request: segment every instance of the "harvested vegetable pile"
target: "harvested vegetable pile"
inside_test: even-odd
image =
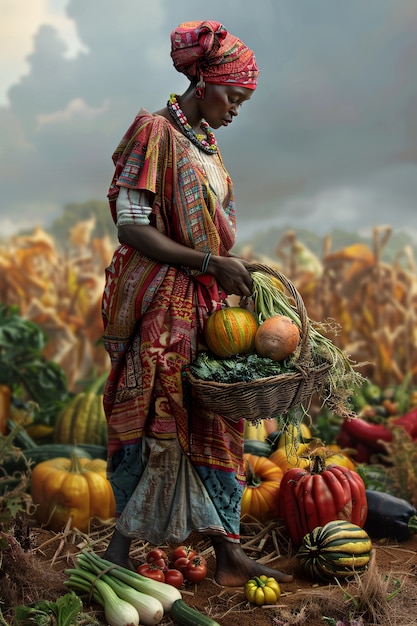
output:
[[[417,599],[415,580],[417,568],[417,536],[399,546],[394,543],[375,544],[375,557],[367,574],[356,580],[346,581],[339,586],[335,584],[323,584],[312,586],[311,582],[302,575],[281,528],[271,525],[261,526],[254,523],[244,526],[242,542],[248,553],[279,569],[294,573],[295,581],[281,586],[281,597],[276,607],[254,607],[247,602],[242,589],[229,589],[220,587],[212,580],[214,561],[209,544],[191,535],[189,543],[206,555],[209,570],[207,578],[197,585],[190,584],[181,592],[186,603],[216,620],[223,626],[289,626],[336,624],[338,619],[345,626],[368,626],[373,623],[382,626],[412,626],[415,622]],[[103,552],[113,527],[93,525],[88,535],[72,530],[57,534],[26,525],[25,518],[20,523],[20,530],[26,537],[24,550],[16,540],[6,550],[2,542],[0,585],[3,617],[10,620],[11,608],[43,599],[55,604],[59,598],[61,605],[66,604],[63,599],[68,592],[64,570],[73,566],[79,553],[89,544],[99,553]],[[94,602],[84,605],[83,611],[72,624],[79,626],[107,626],[101,607]],[[153,547],[143,543],[135,543],[132,552],[135,563],[142,561],[144,553]],[[172,626],[174,623],[167,614],[161,622],[161,626]],[[369,616],[361,621],[360,614]],[[349,616],[357,622],[347,621]],[[170,546],[162,546],[169,551]]]

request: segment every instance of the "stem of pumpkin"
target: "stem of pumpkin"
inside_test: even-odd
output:
[[[312,467],[311,472],[311,474],[320,474],[324,471],[326,467],[324,458],[323,457],[319,455],[315,455],[314,458]]]
[[[245,473],[246,475],[246,486],[250,488],[255,488],[260,486],[262,482],[262,481],[259,476],[255,474],[248,460],[245,461],[246,469]]]
[[[69,473],[80,474],[84,471],[81,465],[79,457],[73,452],[71,454],[71,462],[70,466],[68,470]]]

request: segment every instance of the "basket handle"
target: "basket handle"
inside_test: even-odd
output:
[[[298,316],[299,316],[301,325],[300,350],[297,359],[294,359],[294,363],[307,364],[310,357],[310,343],[309,339],[310,331],[310,324],[306,309],[302,298],[295,286],[287,277],[280,272],[266,265],[257,263],[251,263],[245,267],[251,273],[256,271],[265,273],[278,279],[283,285],[294,299]]]

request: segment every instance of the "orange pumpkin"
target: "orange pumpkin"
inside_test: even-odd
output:
[[[278,495],[283,474],[282,470],[266,457],[249,454],[245,454],[244,457],[246,465],[246,483],[243,493],[241,507],[241,517],[242,521],[253,519],[263,523],[280,516]]]
[[[204,332],[205,340],[209,349],[216,355],[220,357],[229,357],[238,354],[247,354],[254,351],[256,330],[258,329],[258,324],[252,312],[240,307],[225,307],[221,309],[213,312],[208,318],[205,324]]]
[[[56,531],[62,531],[70,519],[70,527],[85,532],[89,529],[90,518],[95,517],[104,520],[115,517],[115,502],[112,487],[106,476],[106,461],[101,459],[93,459],[79,458],[73,453],[71,459],[60,457],[50,459],[37,464],[32,471],[31,482],[31,494],[33,502],[36,506],[35,515],[38,523],[49,529]]]

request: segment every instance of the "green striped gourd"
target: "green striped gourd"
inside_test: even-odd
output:
[[[216,356],[223,357],[228,357],[240,354],[247,354],[254,351],[255,343],[255,337],[258,325],[254,315],[249,311],[240,307],[225,307],[210,314],[205,324],[204,331],[205,339],[208,347]]]
[[[102,388],[104,378],[108,375],[104,375],[96,380],[89,389],[83,392],[76,394],[64,408],[58,418],[54,428],[53,438],[56,443],[77,445],[82,444],[90,444],[106,446],[107,442],[107,424],[103,406],[103,394],[97,392]]]
[[[363,573],[367,568],[370,558],[372,546],[371,540],[365,530],[347,520],[333,520],[323,526],[319,526],[304,536],[303,541],[296,555],[304,571],[313,579],[330,580],[334,578],[344,578]]]

